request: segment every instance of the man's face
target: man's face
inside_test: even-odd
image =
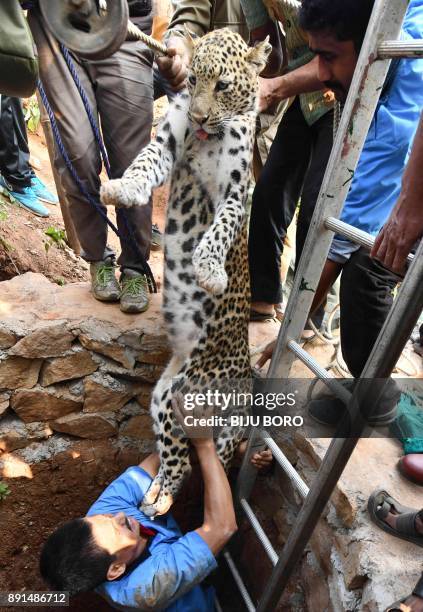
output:
[[[98,546],[115,556],[115,561],[110,567],[108,578],[110,580],[116,579],[126,571],[126,568],[141,555],[147,543],[147,539],[140,535],[140,525],[134,518],[127,516],[122,512],[115,514],[99,514],[83,519],[90,523],[94,540]]]
[[[325,84],[327,88],[333,90],[338,101],[344,102],[347,97],[354,73],[358,57],[353,41],[340,41],[335,38],[333,34],[322,31],[308,33],[310,49],[318,56],[318,78]]]

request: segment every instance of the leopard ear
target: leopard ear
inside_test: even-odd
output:
[[[252,66],[257,73],[260,74],[266,65],[269,56],[271,52],[272,48],[271,44],[269,42],[269,36],[267,36],[264,41],[260,42],[253,47],[249,49],[246,55],[246,59]]]
[[[199,37],[195,33],[191,32],[184,23],[184,32],[183,41],[186,51],[188,57],[191,62],[196,42]]]

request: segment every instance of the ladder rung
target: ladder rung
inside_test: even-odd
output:
[[[234,580],[237,585],[246,606],[249,612],[255,612],[256,608],[241,577],[232,558],[232,557],[228,551],[224,551],[223,555],[233,576]]]
[[[423,57],[423,39],[418,40],[406,41],[397,40],[386,41],[379,46],[378,51],[378,59],[403,58],[419,58]]]
[[[216,612],[223,612],[223,610],[217,597],[216,596],[214,600],[215,608]]]
[[[240,503],[256,534],[258,538],[270,559],[273,565],[277,564],[279,557],[272,545],[270,541],[256,516],[253,510],[249,504],[246,499],[241,499]]]
[[[346,404],[351,400],[351,393],[344,387],[324,368],[295,341],[291,340],[287,344],[287,348],[293,352],[317,377],[329,387],[334,394]]]
[[[371,249],[373,246],[375,239],[372,235],[354,227],[334,217],[329,217],[325,219],[325,227],[330,230],[345,237],[355,243],[366,248]],[[414,260],[414,255],[410,254],[406,260],[410,263]]]
[[[273,455],[292,482],[300,494],[304,499],[308,496],[309,488],[287,458],[283,452],[272,438],[265,434],[262,438],[272,452]]]

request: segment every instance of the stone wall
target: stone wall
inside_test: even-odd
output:
[[[59,522],[84,514],[89,505],[111,480],[128,466],[138,463],[155,445],[148,408],[153,385],[160,375],[169,357],[169,353],[165,332],[160,326],[159,295],[153,296],[151,309],[141,317],[123,315],[117,305],[100,304],[93,300],[85,283],[58,287],[41,275],[29,273],[0,284],[0,480],[8,485],[10,493],[0,504],[0,535],[2,543],[0,590],[30,588],[44,590],[38,574],[38,557],[40,548],[47,535]],[[105,610],[110,608],[95,598],[90,608],[90,596],[74,604],[72,610]]]

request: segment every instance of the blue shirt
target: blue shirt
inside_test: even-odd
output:
[[[158,532],[149,542],[148,546],[138,561],[133,564],[125,575],[117,580],[104,582],[96,591],[107,600],[110,605],[119,610],[164,610],[170,612],[212,612],[214,608],[214,592],[212,588],[204,589],[198,584],[218,565],[208,546],[198,533],[192,532],[182,535],[172,515],[168,513],[152,521],[141,512],[138,507],[151,483],[151,477],[141,467],[131,467],[109,485],[88,511],[87,516],[99,514],[124,512],[128,516],[133,517],[143,525]]]
[[[404,59],[399,62],[391,83],[380,99],[363,149],[341,217],[343,221],[376,236],[389,216],[400,194],[402,174],[406,165],[423,106],[423,59],[412,60]],[[423,0],[410,0],[403,26],[401,39],[406,40],[419,39],[423,38]],[[348,245],[352,245],[351,252],[358,248],[343,237],[337,236],[333,246],[345,244],[348,252]],[[329,258],[338,261],[330,253]]]

